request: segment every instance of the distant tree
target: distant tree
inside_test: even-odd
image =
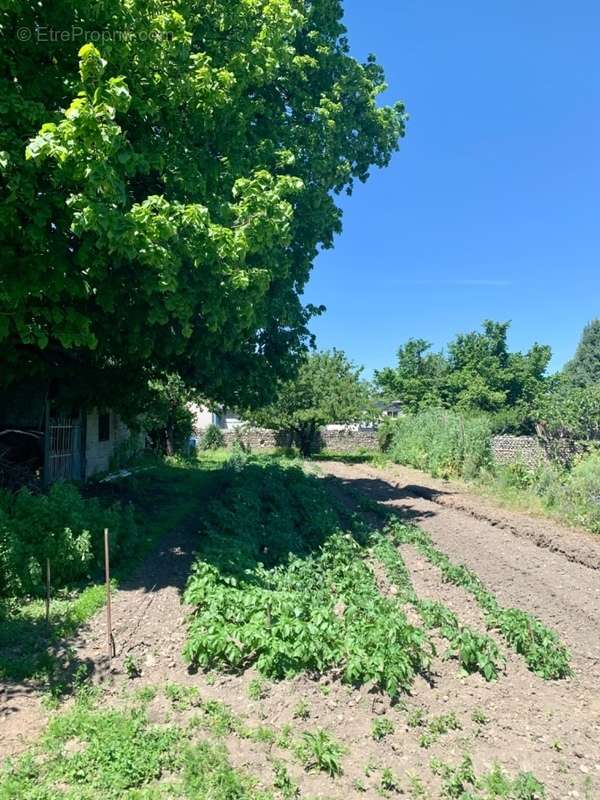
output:
[[[392,368],[387,367],[375,373],[375,384],[386,399],[400,399],[405,410],[415,412],[427,406],[441,405],[440,388],[446,365],[442,354],[428,353],[431,344],[425,340],[411,338],[398,349],[396,367]]]
[[[531,413],[539,396],[545,390],[546,380],[545,374],[551,355],[550,347],[536,344],[526,353],[508,351],[507,336],[510,323],[486,320],[483,324],[483,330],[458,335],[448,346],[447,355],[428,353],[429,343],[421,339],[411,339],[399,349],[397,366],[379,371],[375,377],[376,385],[385,396],[400,400],[406,409],[412,412],[436,405],[474,413],[484,412],[493,415],[497,429],[521,431],[532,430],[534,422]]]
[[[256,424],[276,430],[291,432],[296,443],[304,455],[309,455],[314,448],[319,427],[331,423],[350,423],[365,420],[373,415],[368,384],[360,379],[362,368],[358,368],[350,362],[342,351],[312,353],[302,362],[297,377],[280,385],[276,402],[260,410],[249,413],[249,419]]]
[[[565,367],[565,377],[576,386],[584,386],[600,383],[600,317],[588,323],[583,330],[581,338],[573,358]]]

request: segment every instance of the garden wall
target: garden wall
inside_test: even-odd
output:
[[[498,435],[492,438],[492,451],[495,461],[500,464],[518,462],[533,468],[549,458],[544,448],[536,437],[532,436]]]
[[[337,452],[355,452],[362,449],[377,450],[377,432],[371,429],[367,430],[359,430],[349,429],[333,430],[321,429],[319,436],[319,446],[321,450],[329,450]],[[267,429],[244,427],[236,430],[225,430],[223,434],[226,445],[232,444],[236,437],[252,449],[268,449],[278,447],[288,447],[291,443],[291,436],[283,432],[277,432]]]

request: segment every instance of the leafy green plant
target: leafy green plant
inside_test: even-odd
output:
[[[430,562],[439,568],[445,580],[462,587],[472,594],[485,613],[487,623],[490,627],[498,629],[510,646],[524,657],[529,669],[545,679],[557,679],[565,677],[571,673],[569,652],[559,640],[557,635],[536,618],[528,613],[514,608],[503,608],[486,588],[477,575],[462,565],[456,565],[442,552],[435,547],[430,538],[423,530],[404,524],[396,519],[391,519],[387,530],[395,544],[408,543],[413,544]],[[489,649],[484,655],[485,664],[493,650]]]
[[[342,774],[342,766],[341,759],[345,752],[345,748],[334,740],[328,732],[322,729],[318,729],[313,732],[305,732],[302,737],[302,742],[299,748],[299,755],[307,770],[317,769],[328,774],[333,778]]]
[[[247,690],[249,698],[256,701],[263,699],[268,695],[269,689],[267,682],[259,676],[251,680]]]
[[[46,559],[50,560],[52,586],[54,590],[85,577],[101,564],[103,556],[103,530],[108,527],[110,535],[111,556],[115,563],[121,558],[134,550],[138,542],[138,532],[131,507],[115,503],[104,507],[97,499],[85,499],[75,485],[66,483],[55,483],[47,494],[35,495],[24,489],[14,496],[4,492],[0,498],[0,597],[21,597],[25,595],[42,596],[45,591]]]
[[[293,717],[297,719],[305,720],[310,717],[310,707],[309,702],[303,699],[298,702],[294,708],[293,713]]]
[[[211,423],[205,431],[200,441],[200,450],[216,450],[224,447],[225,443],[223,432],[215,425]]]
[[[197,687],[192,686],[188,686],[172,683],[166,683],[164,689],[165,696],[169,699],[176,710],[182,711],[188,709],[193,706],[200,704],[200,693]]]
[[[273,786],[280,791],[283,800],[294,800],[300,796],[300,791],[298,786],[292,779],[285,764],[281,760],[275,759],[272,762],[275,777],[274,778]]]
[[[278,679],[304,671],[320,673],[339,666],[344,681],[357,686],[372,681],[392,697],[410,686],[415,674],[428,664],[434,648],[423,631],[409,624],[399,604],[381,596],[372,572],[364,562],[364,546],[351,534],[344,534],[319,481],[292,467],[265,468],[253,463],[233,478],[231,488],[217,499],[206,516],[200,556],[195,563],[185,593],[185,601],[197,609],[190,618],[185,654],[189,661],[204,668],[244,669],[254,663],[261,676]]]
[[[382,794],[387,795],[391,792],[396,792],[400,791],[400,779],[394,774],[390,768],[384,768],[382,772],[379,784],[379,789]]]
[[[371,735],[374,740],[379,741],[383,739],[387,736],[394,733],[394,724],[388,719],[384,717],[373,720],[371,728]]]
[[[133,679],[139,677],[141,674],[141,670],[135,658],[130,654],[124,659],[124,668],[128,678]]]

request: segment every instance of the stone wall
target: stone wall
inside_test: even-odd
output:
[[[319,449],[340,452],[355,452],[362,449],[371,450],[377,450],[377,432],[373,430],[358,430],[350,429],[332,430],[322,429],[319,433]],[[284,432],[276,432],[272,430],[248,427],[243,427],[236,430],[222,430],[226,446],[230,446],[237,437],[253,450],[270,449],[289,446],[292,442],[291,436]]]
[[[500,464],[513,463],[517,462],[533,468],[546,461],[548,457],[545,449],[540,442],[535,436],[496,435],[492,439],[492,451],[495,461]]]

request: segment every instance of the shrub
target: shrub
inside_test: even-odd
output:
[[[206,430],[200,442],[200,450],[215,450],[224,447],[225,443],[222,431],[215,425],[211,424]]]
[[[35,495],[24,489],[13,497],[4,493],[0,499],[0,596],[7,597],[42,594],[44,587],[46,559],[50,559],[53,587],[60,587],[83,578],[93,569],[101,564],[103,555],[103,529],[108,528],[110,532],[112,558],[116,559],[128,553],[136,545],[137,531],[131,507],[123,507],[117,504],[104,508],[97,499],[84,499],[74,484],[56,483],[45,495]]]
[[[461,476],[466,478],[475,477],[485,468],[490,467],[492,461],[490,424],[486,418],[481,416],[464,416],[452,411],[440,409],[432,409],[399,418],[394,422],[389,452],[393,461],[425,470],[437,477]]]
[[[595,532],[600,532],[600,453],[594,453],[582,459],[572,468],[556,493],[555,503],[558,503],[566,518],[574,524],[581,525]]]

